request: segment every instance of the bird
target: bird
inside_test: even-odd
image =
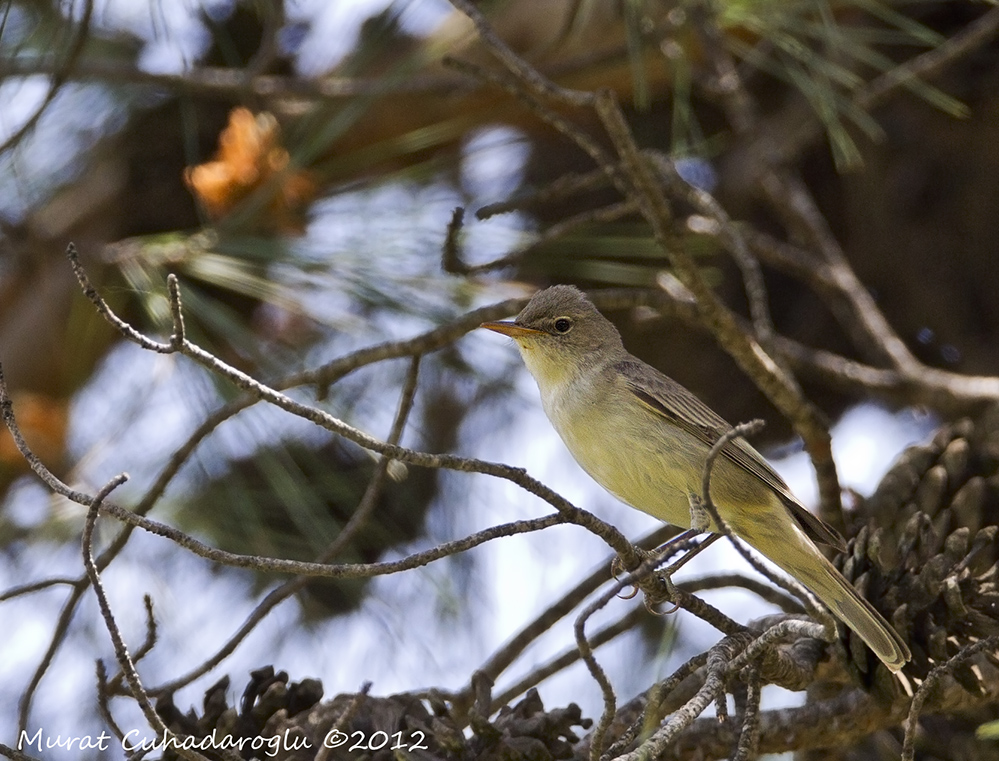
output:
[[[537,383],[546,415],[576,461],[597,483],[627,505],[681,528],[691,528],[692,501],[700,495],[703,470],[711,447],[733,427],[682,385],[626,351],[617,328],[575,286],[557,285],[538,291],[514,320],[486,322],[480,326],[513,338],[527,368]],[[763,456],[743,438],[734,438],[721,449],[710,478],[711,500],[728,529],[802,584],[864,641],[891,672],[898,672],[912,656],[905,642],[877,610],[859,594],[817,547],[816,541],[842,550],[847,547],[841,535],[806,509]],[[709,517],[706,528],[715,534],[721,529]]]

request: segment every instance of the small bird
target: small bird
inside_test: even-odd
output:
[[[514,321],[486,322],[481,326],[514,338],[528,369],[537,382],[546,415],[580,466],[606,490],[631,506],[679,527],[691,527],[691,495],[700,495],[703,470],[710,447],[732,427],[684,387],[626,351],[616,327],[574,286],[557,285],[538,292]],[[893,673],[900,670],[911,657],[908,647],[888,623],[821,554],[814,541],[845,549],[843,537],[804,508],[765,459],[741,437],[723,447],[711,474],[711,496],[719,515],[733,534],[747,542],[809,589],[840,619],[855,631]],[[718,527],[711,520],[707,528],[717,533]]]

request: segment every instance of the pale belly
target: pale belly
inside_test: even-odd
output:
[[[557,414],[549,414],[554,426],[577,462],[596,482],[623,502],[671,524],[685,528],[690,526],[689,493],[699,494],[704,460],[703,445],[679,431],[667,430],[664,425],[651,436],[648,423],[640,430],[628,421],[627,416],[618,416],[588,425],[566,425],[560,410],[552,410]],[[595,420],[593,415],[584,415],[582,419]]]

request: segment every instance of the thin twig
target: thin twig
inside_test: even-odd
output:
[[[582,656],[577,646],[566,650],[560,655],[537,667],[515,683],[493,698],[491,710],[496,711],[533,687],[537,687],[544,680],[564,670],[579,661]],[[603,627],[588,637],[589,646],[594,650],[638,626],[648,615],[647,611],[638,605],[614,622]]]
[[[19,143],[27,133],[33,129],[56,97],[61,88],[70,78],[72,72],[90,37],[90,28],[94,7],[94,0],[86,0],[74,38],[66,48],[66,56],[53,69],[49,86],[45,96],[35,110],[16,131],[0,144],[0,155]]]
[[[677,172],[674,164],[661,154],[646,152],[647,156],[653,161],[667,182],[667,187],[716,223],[719,231],[718,238],[730,253],[741,272],[756,339],[771,352],[775,331],[769,308],[769,300],[760,264],[750,251],[740,228],[732,222],[724,208],[710,193],[683,180]],[[789,381],[794,382],[793,376],[786,374]]]
[[[594,95],[590,92],[573,90],[559,86],[525,63],[494,31],[478,7],[468,0],[450,0],[451,4],[458,10],[463,13],[473,22],[480,37],[489,51],[515,75],[538,95],[572,106],[587,106],[592,104]]]
[[[735,654],[746,646],[747,634],[726,638],[710,649],[705,668],[705,680],[698,692],[680,709],[676,711],[671,720],[658,730],[635,750],[619,757],[623,761],[641,761],[645,759],[659,757],[663,751],[667,747],[723,692],[728,666]]]
[[[102,513],[172,541],[200,557],[223,565],[266,572],[308,575],[313,578],[341,579],[350,578],[365,578],[392,574],[424,566],[436,560],[468,550],[493,539],[541,530],[566,523],[565,517],[555,512],[543,517],[497,525],[470,535],[462,539],[443,543],[427,550],[411,554],[400,560],[369,563],[330,564],[232,553],[211,547],[178,530],[147,518],[139,516],[112,503],[102,505]]]
[[[167,276],[168,297],[173,326],[173,330],[170,339],[170,345],[176,350],[180,348],[186,339],[186,335],[178,277],[172,273]]]
[[[0,603],[21,596],[44,590],[52,587],[64,585],[69,586],[74,586],[78,583],[78,579],[65,577],[56,577],[13,587],[0,595]]]
[[[725,588],[742,588],[754,594],[764,600],[776,606],[786,613],[801,613],[803,608],[800,602],[795,598],[777,589],[754,578],[749,578],[740,574],[732,573],[712,574],[682,582],[677,582],[677,588],[692,594],[702,591]]]
[[[476,671],[486,674],[494,683],[500,676],[538,636],[547,631],[558,621],[567,615],[597,588],[608,580],[607,564],[603,563],[560,598],[524,626],[506,644],[493,654]],[[657,547],[678,532],[675,527],[664,525],[639,541],[636,546],[643,548]],[[464,697],[454,696],[458,700],[470,698],[467,686],[459,695]]]
[[[153,607],[152,597],[146,593],[143,598],[146,616],[146,636],[141,646],[137,649],[132,657],[134,663],[138,664],[155,647],[157,640],[157,627]],[[120,670],[106,685],[106,689],[110,692],[116,692],[119,687],[124,675]],[[152,694],[151,690],[147,690],[147,694]]]
[[[144,689],[110,607],[93,557],[92,548],[93,534],[102,504],[112,491],[128,479],[126,473],[114,477],[97,492],[90,505],[85,522],[82,540],[82,548],[83,560],[105,624],[112,641],[116,659],[129,685],[131,695],[138,704],[146,720],[151,728],[163,737],[164,743],[173,734],[164,724],[151,703],[148,695]],[[179,756],[192,761],[208,761],[202,754],[178,744],[175,748]]]
[[[473,310],[450,322],[411,338],[378,344],[353,351],[316,368],[288,375],[274,383],[273,387],[280,390],[303,385],[315,384],[319,389],[318,395],[321,399],[328,387],[358,369],[380,361],[430,353],[451,344],[484,322],[515,314],[527,304],[528,298],[515,298]]]
[[[574,633],[578,651],[591,676],[600,688],[603,704],[603,710],[601,716],[589,737],[590,746],[589,753],[589,761],[599,761],[602,755],[604,738],[611,725],[616,711],[617,699],[616,694],[605,671],[593,655],[593,647],[585,634],[585,624],[590,617],[604,606],[629,584],[632,578],[638,579],[653,568],[655,563],[653,558],[649,558],[641,564],[635,572],[626,575],[623,579],[618,581],[606,592],[595,600],[583,610],[574,622]]]
[[[97,703],[98,711],[104,721],[120,741],[124,739],[125,735],[124,731],[119,727],[110,707],[111,691],[104,662],[98,658],[95,668],[95,675],[97,683]]]
[[[722,435],[712,446],[706,459],[702,480],[703,505],[711,514],[719,529],[729,540],[742,557],[759,573],[790,594],[801,600],[810,614],[827,625],[831,625],[831,631],[836,632],[835,623],[829,614],[818,605],[802,584],[795,579],[773,572],[744,547],[734,536],[717,509],[710,497],[710,478],[713,464],[724,448],[735,438],[749,436],[763,428],[764,422],[760,420],[754,420],[733,427]]]
[[[488,204],[476,210],[476,219],[485,220],[493,216],[546,203],[606,187],[609,181],[608,175],[603,168],[581,173],[566,173],[545,186],[504,201]]]
[[[80,261],[75,244],[71,242],[67,246],[66,255],[81,287],[85,296],[89,299],[101,315],[127,339],[150,351],[163,354],[169,354],[178,351],[179,347],[174,346],[172,342],[162,343],[150,339],[116,316],[97,291],[87,275]]]
[[[727,525],[721,517],[718,510],[711,497],[710,492],[711,477],[714,464],[726,446],[736,438],[746,438],[762,430],[765,425],[764,420],[756,419],[732,427],[718,438],[709,450],[705,462],[702,474],[701,492],[703,500],[703,505],[711,514],[721,533],[731,538],[732,534]]]
[[[918,78],[924,78],[938,72],[951,63],[982,46],[999,33],[999,7],[994,7],[948,39],[926,52],[873,79],[857,91],[853,97],[854,104],[861,109],[868,110],[888,94]]]
[[[751,667],[746,674],[747,688],[745,706],[742,718],[739,741],[732,761],[751,761],[757,757],[760,734],[760,715],[761,683],[759,671]]]
[[[608,749],[605,757],[616,758],[647,728],[658,724],[670,711],[665,702],[678,687],[707,663],[708,652],[703,652],[691,658],[674,671],[671,675],[655,686],[649,692],[645,708],[640,719],[631,724]]]
[[[33,698],[41,682],[52,663],[58,650],[68,633],[76,608],[89,585],[89,577],[85,583],[79,583],[75,585],[71,594],[64,604],[54,627],[52,636],[46,649],[34,671],[30,680],[19,700],[18,707],[18,733],[25,731],[27,727]]]
[[[528,244],[496,260],[475,265],[468,265],[463,262],[450,242],[451,226],[444,250],[445,271],[470,276],[475,276],[518,264],[530,254],[551,242],[562,238],[577,228],[593,224],[605,224],[633,214],[637,211],[637,207],[632,201],[626,200],[606,206],[587,210],[566,218],[548,227]]]
[[[912,761],[915,753],[915,738],[918,719],[927,700],[944,676],[950,674],[952,669],[978,654],[988,650],[996,650],[999,645],[999,635],[992,635],[967,646],[943,663],[936,666],[929,672],[912,699],[904,725],[904,740],[901,761]]]

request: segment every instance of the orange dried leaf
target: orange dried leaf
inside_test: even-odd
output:
[[[262,213],[256,220],[263,228],[285,232],[299,232],[303,225],[302,212],[317,192],[316,184],[308,172],[290,169],[290,155],[280,143],[280,128],[274,116],[266,112],[254,116],[248,109],[240,107],[232,110],[227,126],[220,135],[218,152],[212,161],[185,170],[185,181],[213,220],[223,218],[251,195],[259,191],[268,194]]]
[[[19,427],[26,442],[36,456],[50,467],[58,463],[64,457],[68,417],[68,405],[65,401],[42,394],[24,391],[12,393],[12,403]],[[6,427],[0,427],[0,464],[11,466],[17,471],[27,471],[29,467]]]

